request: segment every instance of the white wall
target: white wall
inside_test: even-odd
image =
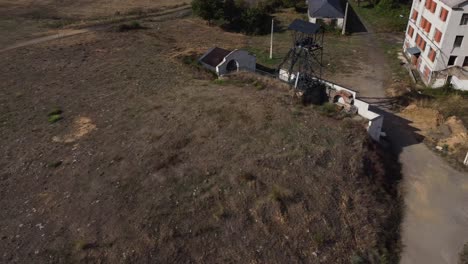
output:
[[[451,10],[448,6],[449,14],[448,18],[445,24],[445,33],[441,42],[441,54],[437,57],[435,70],[439,70],[443,69],[447,67],[448,60],[451,55],[457,56],[457,60],[455,62],[455,66],[462,67],[464,58],[466,56],[468,56],[468,25],[460,25],[461,18],[464,13],[468,13],[468,5],[465,5],[462,10]],[[457,35],[464,35],[462,46],[458,48],[453,48],[454,41]]]
[[[459,77],[453,76],[451,82],[451,83],[455,89],[457,89],[461,90],[468,91],[468,80],[464,80],[457,78]]]
[[[409,43],[409,47],[416,46],[415,40],[418,33],[426,42],[426,48],[421,54],[421,66],[419,70],[420,75],[423,76],[422,72],[427,65],[433,73],[448,68],[448,60],[451,55],[456,56],[455,66],[462,67],[465,56],[468,56],[468,25],[460,25],[461,18],[464,13],[468,13],[468,3],[461,8],[453,9],[440,1],[435,0],[437,7],[434,13],[424,7],[426,0],[413,0],[413,2],[408,24],[414,28],[414,33],[412,37],[405,35],[405,43]],[[431,74],[427,80],[422,78],[426,84],[432,83],[432,87],[441,87],[444,83],[447,76],[438,76],[436,80],[434,75]],[[430,32],[426,33],[424,30],[419,28],[422,17],[426,19],[432,24]],[[464,39],[461,47],[453,49],[454,40],[457,35],[464,35]],[[428,57],[431,48],[437,51],[436,61],[432,62]],[[440,12],[442,7],[449,12],[445,22],[440,19]],[[442,38],[439,44],[434,39],[436,29],[442,32]],[[416,21],[410,20],[414,10],[417,10],[419,14]]]
[[[324,82],[334,89],[339,91],[344,90],[352,94],[353,94],[354,104],[357,107],[359,115],[369,120],[367,128],[368,133],[372,139],[378,142],[380,141],[380,139],[383,123],[384,117],[374,112],[369,110],[369,104],[356,98],[356,92],[347,88],[322,80]]]
[[[235,60],[237,62],[238,66],[238,70],[243,70],[255,72],[256,68],[256,57],[248,52],[244,50],[234,50],[224,58],[222,62],[216,67],[216,71],[218,75],[223,75],[227,73],[228,73],[226,69],[227,65],[231,60]]]
[[[381,132],[383,124],[383,116],[380,115],[374,112],[369,110],[369,104],[356,98],[357,93],[355,91],[322,79],[317,79],[326,84],[333,89],[339,91],[344,90],[352,94],[355,106],[357,107],[359,115],[369,120],[367,130],[372,139],[378,142],[380,139]],[[279,79],[287,82],[289,75],[288,71],[280,68],[279,75]],[[295,75],[291,73],[291,83],[294,84],[295,82]]]

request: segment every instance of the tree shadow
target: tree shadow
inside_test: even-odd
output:
[[[367,29],[351,5],[349,5],[348,8],[348,16],[346,26],[346,31],[350,33],[365,33],[369,31]]]

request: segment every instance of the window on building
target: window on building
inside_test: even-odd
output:
[[[421,17],[420,24],[420,26],[423,30],[425,28],[427,21],[424,17]]]
[[[437,4],[433,1],[431,1],[430,10],[432,13],[435,13],[436,7],[437,9]]]
[[[446,21],[448,14],[448,10],[444,9],[446,8],[441,7],[440,15],[440,19],[443,21]]]
[[[428,58],[433,62],[435,61],[436,53],[436,51],[432,48],[430,48],[429,51]]]
[[[452,66],[454,65],[457,58],[457,56],[451,56],[449,57],[448,66]]]
[[[440,43],[442,36],[442,32],[437,29],[435,29],[434,36],[434,38],[435,42]]]
[[[424,52],[426,45],[426,41],[418,34],[416,39],[416,43],[419,48],[420,48],[421,52]]]
[[[425,8],[427,9],[431,9],[430,8],[432,4],[432,0],[426,0],[425,4]]]
[[[429,33],[431,29],[432,24],[426,20],[426,23],[424,29],[426,32],[427,33]]]
[[[461,47],[463,40],[463,36],[456,36],[454,43],[454,47],[453,45],[454,48]]]
[[[410,26],[408,26],[408,29],[407,34],[408,34],[410,38],[412,38],[414,33],[414,28]]]
[[[461,20],[460,25],[468,25],[468,13],[464,13],[466,14],[463,14]]]
[[[428,79],[430,75],[431,71],[430,71],[429,67],[425,66],[424,69],[424,75],[426,79]]]
[[[426,32],[429,33],[432,25],[428,20],[423,17],[421,17],[420,25],[421,29],[422,29]]]
[[[418,12],[415,10],[414,9],[412,15],[411,19],[414,21],[416,21],[418,17]]]
[[[468,56],[465,56],[463,64],[463,67],[468,67]]]

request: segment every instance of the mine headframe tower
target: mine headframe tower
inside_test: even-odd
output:
[[[288,28],[292,33],[292,46],[282,62],[277,69],[279,74],[280,79],[289,83],[295,83],[296,88],[298,88],[298,82],[301,82],[300,86],[306,85],[314,80],[322,78],[323,58],[323,49],[324,31],[320,25],[297,19],[290,24]]]

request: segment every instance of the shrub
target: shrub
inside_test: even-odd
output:
[[[256,6],[249,6],[244,0],[227,0],[223,1],[219,0],[192,0],[192,8],[195,14],[203,19],[207,20],[209,24],[213,23],[220,26],[226,30],[241,32],[252,35],[255,34],[264,34],[269,32],[271,17],[269,13],[273,12],[278,7],[282,5],[280,0],[271,0],[259,2]]]
[[[50,115],[48,118],[48,122],[50,123],[54,123],[62,119],[62,116],[59,114],[53,114],[55,115]]]
[[[253,34],[255,35],[268,33],[270,29],[271,16],[264,10],[254,7],[256,8],[249,8],[242,13],[241,18],[241,31],[247,34]]]
[[[54,109],[48,113],[48,122],[50,123],[54,123],[62,119],[63,118],[61,114],[64,112],[59,108],[55,108],[57,109]]]
[[[223,11],[223,2],[220,0],[193,0],[192,3],[192,9],[195,15],[196,15],[207,21],[211,24],[212,21],[215,20],[222,18],[224,16]]]
[[[118,32],[123,32],[133,30],[142,29],[144,28],[139,22],[135,21],[129,24],[123,24],[119,25],[118,30]]]
[[[337,106],[335,104],[326,102],[328,103],[325,103],[319,107],[319,110],[323,113],[330,116],[336,113],[337,113]]]

